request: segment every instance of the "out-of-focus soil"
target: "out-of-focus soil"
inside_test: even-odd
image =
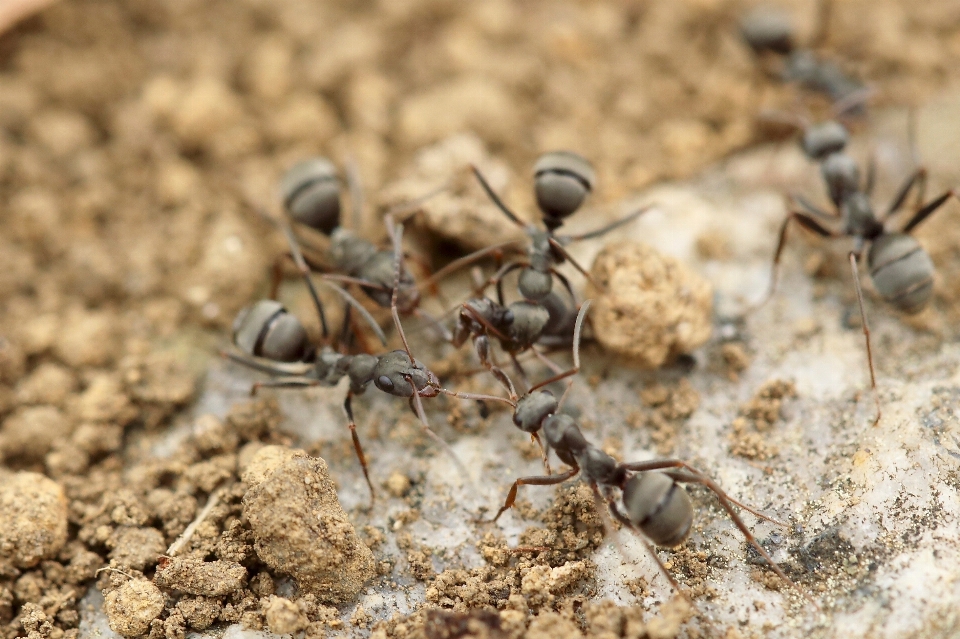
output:
[[[91,584],[156,604],[154,591],[121,586],[155,576],[160,558],[217,491],[219,503],[183,554],[243,567],[250,577],[224,592],[167,591],[163,610],[126,630],[175,637],[222,622],[324,631],[342,624],[336,610],[313,597],[280,602],[271,572],[258,562],[242,508],[244,460],[263,444],[291,444],[269,406],[241,407],[229,420],[198,425],[172,458],[155,459],[149,447],[195,397],[206,364],[223,343],[235,311],[266,292],[270,266],[282,245],[257,208],[274,208],[276,177],[293,161],[312,154],[355,158],[371,202],[381,188],[407,172],[417,151],[454,133],[472,132],[522,177],[538,152],[559,147],[575,149],[593,160],[601,180],[594,203],[604,209],[655,181],[688,176],[758,139],[754,122],[760,109],[797,109],[797,92],[762,75],[735,32],[746,3],[715,0],[632,2],[396,0],[331,3],[309,1],[82,0],[61,2],[0,36],[0,481],[15,487],[10,472],[40,472],[56,482],[66,497],[66,538],[58,491],[33,523],[39,556],[0,544],[0,636],[65,637],[78,633],[77,603]],[[678,603],[643,623],[631,608],[611,610],[565,596],[590,576],[588,552],[599,544],[596,517],[578,489],[569,489],[529,535],[530,547],[553,546],[566,528],[578,552],[537,551],[536,559],[508,555],[500,539],[478,540],[485,568],[433,574],[428,550],[406,546],[413,578],[426,582],[429,604],[457,611],[440,621],[427,610],[377,630],[398,637],[456,624],[506,636],[546,636],[570,629],[596,636],[672,636],[686,613]],[[919,105],[960,76],[960,6],[951,1],[853,0],[835,2],[824,51],[876,89],[872,104]],[[956,234],[929,230],[935,262],[944,275],[938,301],[948,320],[960,317]],[[757,460],[771,453],[752,441],[764,428],[749,406],[735,445]],[[677,416],[659,407],[649,417],[658,449],[670,452]],[[814,30],[813,3],[788,2],[802,37]],[[529,181],[525,177],[509,183],[505,196],[530,207]],[[732,344],[723,354],[731,377],[748,365],[745,353]],[[371,215],[363,227],[372,238],[383,234]],[[498,607],[493,619],[470,610]],[[661,394],[684,397],[682,384]],[[650,406],[671,406],[652,393]],[[367,627],[361,608],[353,625]],[[376,551],[376,533],[363,540]]]

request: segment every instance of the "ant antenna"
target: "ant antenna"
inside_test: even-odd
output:
[[[541,382],[531,387],[528,392],[532,392],[545,386],[572,376],[577,374],[580,369],[580,362],[579,351],[583,322],[593,300],[586,300],[581,306],[576,319],[574,330],[573,345],[572,349],[573,357],[573,368],[570,369]],[[560,401],[561,404],[567,393],[566,389]]]
[[[517,215],[512,212],[494,191],[476,166],[471,163],[470,167],[483,189],[491,200],[511,221],[522,229],[526,229],[526,225],[519,219]]]
[[[402,248],[401,244],[403,229],[403,224],[396,225],[394,224],[392,215],[387,215],[384,219],[394,249],[394,282],[391,297],[391,312],[400,337],[411,364],[416,364],[408,343],[398,314],[397,303],[400,280],[402,256]]]

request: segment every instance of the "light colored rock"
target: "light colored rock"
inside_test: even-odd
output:
[[[678,355],[691,352],[709,340],[712,326],[712,288],[708,281],[677,260],[664,256],[645,244],[633,242],[615,242],[606,246],[597,257],[591,269],[591,275],[597,287],[589,287],[587,295],[595,300],[590,315],[596,339],[608,352],[623,356],[631,362],[643,367],[656,368]]]
[[[372,553],[357,536],[353,526],[341,508],[324,460],[318,458],[294,457],[276,468],[270,476],[249,490],[243,498],[244,512],[254,533],[256,551],[261,560],[277,572],[294,577],[302,591],[313,593],[323,602],[340,603],[352,600],[374,573],[374,561]]]
[[[59,484],[41,474],[29,472],[20,472],[8,477],[0,477],[0,533],[0,556],[10,557],[14,565],[21,568],[31,568],[43,559],[54,557],[65,544],[67,537],[67,501],[63,490]]]

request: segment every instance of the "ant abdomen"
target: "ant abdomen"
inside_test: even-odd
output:
[[[909,235],[901,233],[886,233],[875,239],[871,245],[868,255],[868,266],[874,285],[884,300],[908,315],[918,313],[926,307],[932,296],[934,266],[930,257],[916,239]]]
[[[649,538],[657,545],[669,547],[677,546],[685,540],[689,534],[693,519],[693,509],[689,496],[684,488],[676,483],[673,478],[662,472],[645,472],[633,476],[626,484],[623,490],[623,500],[628,518]]]
[[[829,120],[822,123],[811,125],[805,129],[801,143],[804,152],[810,159],[818,161],[824,159],[829,155],[843,150],[849,141],[849,134],[845,126],[834,120]]]
[[[740,24],[740,31],[742,36],[747,43],[755,52],[760,53],[766,51],[784,55],[789,53],[794,49],[793,34],[793,28],[789,18],[786,14],[779,10],[763,6],[755,8],[742,17]]]
[[[302,161],[290,168],[282,178],[280,186],[283,203],[290,216],[296,221],[329,236],[340,224],[340,185],[337,175],[336,167],[326,158],[318,157]]]
[[[299,320],[285,309],[279,302],[272,300],[262,300],[240,311],[234,322],[234,344],[246,354],[281,362],[305,361],[309,356],[312,348],[305,329]]]
[[[535,194],[538,205],[545,217],[544,223],[548,226],[559,227],[563,219],[573,214],[581,205],[594,186],[595,180],[595,173],[589,162],[579,154],[567,151],[555,151],[542,154],[534,165]]]

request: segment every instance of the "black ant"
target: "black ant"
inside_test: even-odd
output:
[[[595,180],[593,168],[587,160],[578,154],[566,151],[555,151],[542,154],[534,165],[534,188],[545,229],[523,223],[502,201],[476,167],[470,167],[487,195],[507,218],[524,230],[529,240],[526,259],[513,260],[502,266],[487,282],[480,285],[478,294],[491,284],[496,284],[497,302],[484,297],[476,297],[462,304],[453,336],[453,343],[458,347],[472,336],[478,354],[485,367],[494,372],[487,360],[490,338],[495,337],[510,356],[518,372],[525,378],[525,374],[516,357],[517,353],[530,349],[555,372],[559,369],[533,347],[537,343],[569,344],[577,315],[576,296],[569,281],[556,267],[568,260],[589,279],[589,275],[570,255],[564,247],[569,242],[599,237],[635,219],[648,209],[643,208],[595,231],[573,236],[554,234],[565,219],[577,211],[593,188]],[[523,299],[506,305],[503,282],[506,275],[519,268],[518,291]],[[564,285],[572,304],[552,290],[555,276]],[[472,255],[457,261],[457,268],[472,259]]]
[[[445,328],[420,308],[421,293],[412,276],[401,263],[399,278],[395,274],[393,250],[379,248],[373,243],[341,225],[341,186],[336,167],[327,158],[315,157],[297,163],[288,170],[281,180],[280,189],[284,209],[293,221],[317,231],[329,238],[330,244],[325,253],[335,272],[322,275],[325,279],[358,285],[363,292],[380,307],[389,308],[393,302],[402,316],[413,315],[429,322],[440,330],[445,340],[451,338]],[[356,170],[350,167],[347,173],[354,213],[354,222],[358,225],[362,210],[362,195]],[[404,205],[400,209],[415,208],[419,203],[435,194],[431,193],[415,201]],[[321,270],[315,261],[306,261],[311,268]],[[279,271],[275,270],[274,290],[279,280]],[[401,210],[391,210],[386,217],[398,214]],[[325,338],[327,334],[325,323],[323,329]]]
[[[599,237],[638,218],[648,207],[641,208],[602,228],[578,235],[558,235],[554,232],[561,227],[565,219],[578,210],[594,187],[595,175],[591,164],[580,155],[569,151],[555,151],[542,154],[534,165],[534,191],[545,229],[525,224],[503,202],[476,167],[471,167],[483,190],[503,214],[526,233],[529,239],[526,259],[512,261],[503,266],[487,283],[496,283],[499,304],[504,305],[503,278],[510,272],[519,269],[518,290],[525,300],[541,303],[553,295],[553,277],[559,279],[571,297],[575,298],[570,282],[556,267],[567,260],[589,280],[589,273],[566,251],[565,246],[572,242]],[[557,297],[558,304],[543,304],[551,313],[547,334],[557,334],[562,323],[572,328],[572,319],[577,313]],[[556,314],[563,308],[562,317]]]
[[[499,399],[491,396],[462,393],[443,388],[436,375],[412,355],[399,316],[397,302],[400,276],[402,224],[395,227],[389,215],[386,220],[394,247],[393,255],[394,277],[390,306],[394,322],[405,348],[378,355],[363,354],[347,355],[336,352],[326,344],[318,350],[311,344],[300,321],[275,300],[262,300],[242,311],[235,321],[233,342],[243,353],[223,353],[230,359],[253,369],[270,374],[277,379],[255,382],[250,391],[254,395],[260,387],[283,388],[317,386],[335,386],[345,376],[351,383],[343,405],[347,417],[354,447],[373,499],[374,490],[369,474],[367,462],[357,434],[352,402],[354,395],[363,394],[371,382],[383,393],[408,398],[411,408],[421,421],[424,432],[452,456],[455,462],[462,466],[454,453],[440,437],[430,429],[421,400],[442,394],[473,400]],[[311,293],[318,313],[322,318],[323,308],[296,240],[288,226],[283,225],[293,257]],[[385,344],[385,338],[373,318],[348,292],[326,281],[359,311]]]
[[[742,17],[740,24],[740,34],[757,56],[777,56],[782,59],[778,76],[785,82],[795,82],[808,89],[826,95],[833,105],[844,105],[843,110],[857,111],[862,110],[863,104],[869,93],[862,82],[846,74],[835,62],[818,58],[812,49],[820,45],[826,38],[826,26],[832,6],[832,0],[821,0],[818,7],[817,30],[808,48],[799,48],[795,42],[794,30],[788,16],[776,9],[759,5]]]
[[[558,401],[549,391],[539,389],[554,382],[571,377],[580,371],[579,347],[582,325],[590,304],[589,300],[584,302],[578,314],[573,341],[573,367],[539,384],[518,399],[511,386],[510,404],[514,407],[513,421],[518,428],[529,433],[539,443],[541,429],[546,443],[544,461],[548,475],[519,477],[511,485],[504,503],[492,520],[497,521],[501,515],[514,505],[519,487],[523,485],[543,486],[560,484],[581,474],[592,489],[599,511],[605,506],[614,518],[627,528],[641,533],[644,544],[674,588],[681,592],[679,585],[663,564],[648,541],[661,546],[677,546],[686,539],[692,529],[693,507],[688,494],[681,484],[692,483],[703,485],[716,495],[721,505],[754,549],[766,560],[777,575],[785,582],[796,587],[779,566],[758,542],[734,509],[734,504],[765,520],[784,525],[735,500],[722,490],[716,482],[684,461],[676,459],[664,459],[622,464],[586,440],[574,418],[559,411],[572,382]],[[546,452],[552,448],[561,461],[570,466],[568,470],[551,475]],[[618,505],[612,491],[621,490],[622,502]]]
[[[875,181],[873,163],[869,165],[866,177],[862,182],[858,162],[845,151],[849,136],[844,126],[834,120],[804,127],[802,146],[807,156],[820,164],[821,174],[834,211],[826,212],[802,196],[796,195],[792,198],[802,210],[791,209],[781,226],[773,259],[771,282],[767,295],[755,308],[766,302],[775,293],[780,257],[785,244],[789,222],[794,219],[805,228],[822,237],[850,237],[854,242],[848,257],[855,284],[877,414],[874,425],[880,422],[881,413],[876,384],[869,328],[864,308],[858,265],[867,246],[867,268],[874,286],[887,303],[908,314],[916,314],[928,305],[932,296],[934,266],[928,254],[910,232],[941,207],[951,196],[960,198],[960,191],[952,189],[925,203],[926,172],[923,167],[915,169],[899,189],[885,212],[878,217],[870,201]],[[917,192],[913,215],[899,231],[887,231],[886,224],[890,218],[901,210],[915,187]]]

